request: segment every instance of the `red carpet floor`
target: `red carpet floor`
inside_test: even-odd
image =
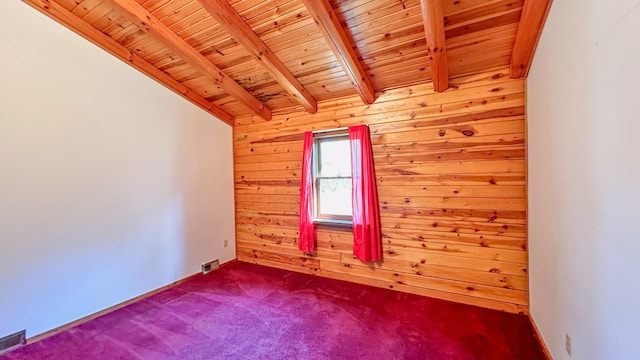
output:
[[[526,317],[376,288],[274,269],[251,264],[235,262],[205,276],[198,277],[101,317],[1,356],[0,360],[29,359],[326,359],[517,359],[544,359],[536,342],[530,325]]]

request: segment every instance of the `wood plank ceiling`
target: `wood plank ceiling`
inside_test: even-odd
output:
[[[297,111],[316,112],[318,102],[358,94],[365,104],[373,103],[380,91],[432,82],[436,91],[446,91],[451,79],[484,72],[492,69],[510,67],[512,78],[526,77],[539,35],[552,0],[22,0],[231,125],[235,117],[256,114],[267,120],[277,113],[282,114]]]

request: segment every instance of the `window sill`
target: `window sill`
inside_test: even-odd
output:
[[[345,220],[327,220],[317,219],[313,221],[316,228],[324,229],[339,230],[352,232],[352,222]]]

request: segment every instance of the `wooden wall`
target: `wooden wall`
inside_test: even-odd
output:
[[[235,119],[234,144],[237,253],[239,260],[465,303],[514,312],[527,312],[528,302],[525,171],[525,101],[523,80],[510,80],[505,70],[453,80],[454,88],[442,93],[433,93],[431,84],[387,91],[380,94],[375,104],[366,106],[356,97],[321,103],[316,114],[297,112],[276,115],[270,122],[254,116]],[[350,231],[317,229],[317,253],[307,257],[297,249],[299,199],[302,135],[304,131],[343,127],[355,124],[370,124],[380,200],[384,254],[384,260],[375,264],[364,264],[352,256],[352,235]]]

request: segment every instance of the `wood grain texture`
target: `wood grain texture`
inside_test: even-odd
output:
[[[374,90],[370,80],[358,58],[345,32],[340,23],[337,15],[328,0],[303,0],[307,9],[314,19],[336,57],[342,66],[345,72],[353,84],[364,103],[369,104],[373,103],[375,99]]]
[[[299,103],[310,113],[315,113],[317,109],[317,102],[313,97],[300,83],[284,64],[258,36],[236,11],[227,0],[200,0],[200,2],[213,18],[214,18],[239,42],[251,53],[253,57],[265,67],[282,87]]]
[[[426,38],[427,50],[432,72],[432,78],[434,90],[438,92],[445,91],[449,86],[448,63],[445,38],[444,19],[443,0],[421,0],[421,6]]]
[[[513,48],[510,65],[512,78],[523,78],[527,76],[532,62],[534,53],[540,37],[545,22],[553,0],[525,0],[519,25]]]
[[[184,60],[226,91],[226,92],[239,100],[255,113],[267,120],[271,119],[271,110],[263,104],[241,86],[227,76],[222,70],[212,63],[180,37],[134,0],[108,0],[125,12],[138,27],[143,30],[149,32],[159,39],[161,42],[181,56]]]
[[[26,0],[32,3],[41,3],[41,9],[55,3],[83,23],[85,29],[93,28],[139,59],[156,68],[153,72],[171,80],[161,81],[174,91],[193,93],[235,118],[255,114],[257,110],[283,115],[311,109],[312,103],[308,99],[328,103],[357,94],[368,103],[378,95],[385,96],[387,90],[408,88],[436,81],[436,85],[446,77],[441,75],[444,66],[432,66],[422,13],[421,0],[328,0],[309,2],[315,6],[305,6],[305,0],[210,0],[219,5],[232,7],[237,16],[227,19],[236,25],[225,27],[198,0],[115,0],[135,8],[144,8],[142,21],[124,11],[109,0]],[[443,27],[446,56],[449,85],[454,88],[458,79],[509,67],[518,30],[528,29],[528,25],[519,26],[523,5],[535,0],[442,0],[442,13],[438,21]],[[322,22],[312,9],[321,5],[325,10],[321,14],[331,19]],[[316,21],[325,25],[326,31],[333,34],[331,42]],[[220,78],[207,63],[217,67],[226,78]],[[238,96],[229,95],[229,87],[236,88]],[[189,54],[202,56],[195,63]],[[332,47],[333,43],[343,49],[337,53]],[[284,76],[286,68],[293,77]],[[273,62],[271,72],[266,68]]]
[[[236,196],[236,230],[239,260],[271,266],[513,312],[526,312],[528,303],[524,123],[524,80],[509,80],[507,69],[452,80],[452,90],[437,94],[429,84],[381,92],[375,104],[363,106],[355,96],[328,102],[320,102],[317,113],[294,112],[275,116],[269,123],[255,116],[237,118],[234,127],[235,192]],[[317,250],[312,254],[302,254],[297,248],[302,135],[304,131],[328,129],[366,123],[371,129],[380,204],[384,257],[382,262],[366,264],[352,257],[352,233],[334,229],[317,229]]]

